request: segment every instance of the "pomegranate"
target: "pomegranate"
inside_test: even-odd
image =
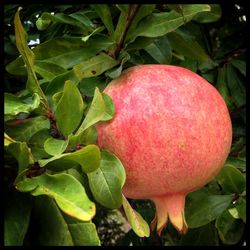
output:
[[[97,144],[102,148],[114,153],[122,162],[126,171],[126,181],[122,191],[127,198],[140,199],[149,199],[154,202],[156,209],[156,215],[151,224],[151,230],[157,225],[159,235],[169,219],[180,233],[186,233],[188,227],[184,215],[185,198],[188,193],[200,188],[212,180],[219,172],[229,154],[232,140],[232,126],[227,106],[218,91],[204,79],[190,70],[181,67],[166,65],[140,65],[125,70],[120,77],[112,81],[103,91],[112,97],[116,111],[115,116],[111,121],[97,124],[98,137]]]

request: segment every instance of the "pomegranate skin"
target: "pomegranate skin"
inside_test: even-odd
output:
[[[157,229],[159,234],[169,218],[176,228],[181,232],[187,232],[187,227],[184,215],[185,195],[205,185],[217,175],[224,163],[230,151],[232,139],[232,126],[227,106],[218,91],[204,79],[190,70],[181,67],[166,65],[140,65],[125,70],[120,77],[112,81],[103,91],[112,97],[115,107],[115,115],[111,121],[97,124],[98,139],[97,144],[102,148],[108,150],[118,156],[126,170],[126,181],[122,191],[127,198],[142,199],[150,199],[155,202],[157,213],[153,225],[157,223]]]

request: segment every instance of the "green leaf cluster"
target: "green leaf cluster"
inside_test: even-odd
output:
[[[230,4],[104,4],[48,5],[32,4],[21,8],[17,5],[4,5],[4,41],[5,65],[4,84],[5,88],[4,101],[4,131],[5,169],[4,188],[6,212],[4,218],[4,242],[6,246],[36,245],[63,246],[75,246],[103,245],[107,242],[112,245],[243,245],[245,241],[246,205],[246,73],[245,6]],[[160,238],[150,231],[149,224],[153,218],[155,209],[150,201],[127,200],[121,192],[126,179],[126,173],[121,161],[111,152],[100,149],[96,144],[98,135],[95,126],[99,123],[109,122],[115,115],[115,108],[111,98],[103,92],[108,83],[119,76],[124,69],[140,64],[158,64],[175,65],[187,68],[207,79],[221,94],[230,112],[233,125],[233,141],[230,155],[218,176],[206,186],[192,193],[187,196],[185,212],[189,230],[185,236],[179,236],[171,225],[164,229]],[[119,212],[115,224],[103,225],[112,212]],[[108,231],[119,232],[116,237]]]

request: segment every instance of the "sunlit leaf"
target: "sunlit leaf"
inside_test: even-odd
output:
[[[33,188],[30,193],[35,196],[42,195],[46,195],[54,199],[61,210],[65,213],[73,217],[82,221],[88,221],[92,219],[95,214],[95,204],[89,200],[85,192],[84,188],[73,176],[63,173],[51,175],[46,173],[42,174],[42,175],[29,179],[29,187],[33,183]],[[16,182],[16,188],[21,190],[25,187],[22,180],[18,181],[20,182]]]
[[[84,78],[86,78],[100,75],[101,74],[105,71],[117,65],[119,62],[114,59],[106,54],[104,53],[101,54],[96,56],[95,56],[90,59],[83,62],[74,66],[73,69],[75,74],[78,78],[80,80]]]
[[[55,155],[59,155],[63,153],[67,147],[68,143],[68,141],[56,139],[51,137],[46,140],[44,144],[44,148],[47,153],[54,156]]]
[[[19,15],[21,8],[19,8],[15,15],[14,22],[15,26],[15,30],[16,44],[19,51],[22,56],[23,59],[28,73],[28,78],[26,86],[29,91],[33,94],[33,93],[37,93],[42,100],[42,102],[48,109],[47,99],[42,90],[37,79],[34,68],[34,64],[35,56],[32,50],[28,48],[27,41],[27,34],[25,30],[22,25]]]
[[[15,95],[8,93],[4,93],[4,114],[7,115],[11,115],[15,116],[19,114],[20,113],[28,113],[28,114],[39,106],[40,102],[40,100],[39,95],[35,93],[32,97],[31,102],[25,102],[25,101],[20,99]]]
[[[48,159],[43,159],[38,161],[41,167],[47,166],[45,167],[55,171],[60,171],[68,169],[72,167],[72,163],[71,165],[70,162],[76,163],[81,165],[83,171],[87,173],[95,170],[99,167],[100,161],[100,152],[99,148],[95,145],[88,145],[74,152],[70,153],[65,153],[60,155],[56,155]],[[54,164],[49,164],[52,163]]]
[[[77,128],[82,119],[83,113],[85,106],[81,95],[76,85],[70,81],[66,81],[64,87],[63,94],[58,103],[57,106],[55,113],[56,123],[57,121],[57,126],[59,130],[63,135],[67,137],[70,134]],[[73,112],[71,111],[74,110]]]
[[[124,184],[125,180],[125,171],[122,164],[118,158],[114,155],[106,151],[102,151],[101,158],[100,167],[96,170],[88,174],[89,184],[92,192],[95,198],[98,202],[104,206],[112,209],[120,207],[122,203],[122,196],[121,189]]]
[[[150,230],[149,226],[145,220],[143,219],[141,215],[132,208],[127,200],[123,195],[122,197],[122,202],[125,213],[128,220],[134,232],[140,237],[149,237],[150,235]]]

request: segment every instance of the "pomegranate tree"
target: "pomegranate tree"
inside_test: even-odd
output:
[[[126,182],[123,188],[123,192],[126,197],[136,199],[149,199],[154,202],[156,209],[156,216],[151,224],[152,228],[157,225],[157,230],[159,234],[169,220],[179,232],[184,233],[188,230],[184,215],[185,198],[188,193],[200,188],[212,180],[219,172],[229,154],[232,140],[232,129],[230,117],[226,104],[217,90],[203,78],[191,71],[182,67],[163,65],[142,65],[129,68],[122,73],[120,77],[112,81],[104,91],[112,97],[116,111],[114,118],[109,122],[101,123],[97,125],[98,135],[98,145],[102,148],[108,150],[118,156],[126,170]]]

